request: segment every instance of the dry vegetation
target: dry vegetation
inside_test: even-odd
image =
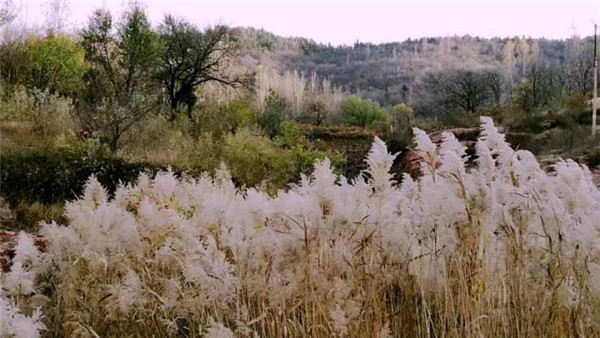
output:
[[[349,183],[333,174],[328,160],[317,164],[313,175],[290,189],[272,196],[257,189],[238,190],[224,168],[213,177],[177,180],[169,171],[152,178],[141,176],[136,185],[120,187],[112,200],[95,178],[90,179],[82,197],[66,205],[67,226],[46,223],[41,232],[48,240],[48,252],[39,252],[28,235],[21,234],[10,272],[1,273],[2,298],[0,336],[36,331],[61,336],[170,336],[365,337],[432,337],[503,337],[598,336],[600,329],[596,320],[600,314],[598,234],[600,191],[592,184],[588,169],[570,161],[557,163],[555,175],[545,174],[529,151],[512,151],[489,119],[483,119],[482,135],[477,144],[478,166],[465,170],[464,147],[449,133],[438,149],[422,131],[415,130],[417,149],[423,158],[423,177],[415,181],[406,176],[398,187],[389,174],[393,159],[382,140],[376,139],[368,156],[365,177]],[[31,310],[40,307],[41,313],[31,315]]]

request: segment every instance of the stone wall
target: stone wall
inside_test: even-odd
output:
[[[323,127],[311,125],[300,125],[299,127],[310,143],[319,150],[336,152],[344,155],[346,162],[342,169],[344,174],[347,178],[351,178],[355,177],[366,167],[364,162],[374,138],[378,134],[358,127],[344,127],[340,126],[332,127]]]

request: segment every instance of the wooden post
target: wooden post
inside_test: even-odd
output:
[[[597,75],[598,71],[597,48],[597,35],[596,33],[597,27],[596,23],[594,26],[594,58],[593,79],[594,83],[593,84],[593,88],[592,117],[592,135],[596,134],[597,110]]]

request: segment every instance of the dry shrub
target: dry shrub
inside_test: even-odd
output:
[[[145,162],[165,166],[174,166],[182,170],[195,172],[200,171],[212,171],[219,165],[220,145],[214,141],[211,135],[207,133],[194,137],[186,132],[188,121],[178,121],[179,125],[175,125],[162,116],[151,116],[125,136],[122,149],[118,152],[123,158],[137,162]]]
[[[10,101],[0,103],[0,130],[3,139],[25,147],[35,147],[63,145],[75,139],[77,126],[72,117],[73,107],[71,100],[46,91],[35,89],[28,91],[19,88],[14,94]]]

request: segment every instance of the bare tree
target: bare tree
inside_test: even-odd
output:
[[[16,18],[17,12],[16,8],[13,1],[11,0],[3,0],[0,4],[0,27],[6,24],[11,22]]]
[[[182,105],[186,105],[189,115],[196,103],[195,89],[203,83],[214,81],[227,86],[236,86],[244,83],[245,77],[241,75],[231,75],[226,73],[227,64],[236,53],[235,35],[227,26],[217,26],[201,31],[188,22],[167,15],[160,29],[160,34],[165,45],[161,66],[157,76],[162,85],[166,89],[171,108],[171,119],[175,118],[175,110]]]
[[[555,95],[559,92],[562,87],[562,83],[557,78],[557,74],[549,65],[541,64],[532,64],[526,72],[524,77],[521,81],[514,89],[512,95],[512,100],[520,106],[524,110],[529,112],[548,104]]]
[[[305,122],[313,124],[319,126],[324,123],[327,117],[327,113],[326,109],[325,104],[317,99],[311,99],[306,101],[303,116],[300,117]]]
[[[566,41],[566,58],[564,66],[564,70],[567,89],[570,93],[574,93],[583,94],[590,90],[593,76],[593,50],[591,41],[587,41],[576,36]]]
[[[494,104],[500,104],[502,99],[502,95],[504,86],[504,81],[503,77],[499,72],[495,71],[485,71],[485,77],[486,85],[489,91],[490,96]]]
[[[504,44],[502,58],[502,63],[504,67],[505,71],[505,75],[509,82],[510,88],[514,84],[514,80],[515,66],[516,63],[515,58],[515,46],[511,39]]]
[[[44,11],[46,22],[46,28],[48,33],[56,35],[63,33],[66,27],[68,18],[70,13],[69,2],[68,0],[52,0],[45,5]]]
[[[466,112],[473,113],[477,113],[484,105],[490,97],[490,92],[486,82],[486,73],[464,71],[457,71],[443,77],[441,81],[445,104],[451,108],[457,108]]]
[[[530,54],[531,49],[526,39],[524,38],[520,38],[515,48],[515,53],[516,57],[515,60],[519,70],[520,75],[524,75],[526,71],[529,64]]]

